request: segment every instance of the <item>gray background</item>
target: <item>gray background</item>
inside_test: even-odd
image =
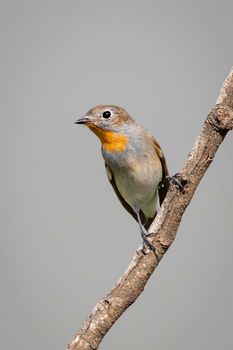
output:
[[[231,1],[184,1],[38,1],[0,1],[1,51],[1,178],[0,291],[0,349],[64,349],[97,301],[108,292],[127,266],[141,241],[136,223],[120,205],[107,180],[100,152],[99,141],[87,130],[73,124],[74,120],[96,104],[111,103],[121,105],[156,137],[164,149],[171,174],[179,171],[201,127],[203,120],[215,102],[221,85],[233,64],[233,6]],[[149,348],[189,350],[196,349],[233,349],[232,211],[233,197],[232,135],[229,134],[197,191],[184,216],[177,239],[150,280],[143,294],[113,327],[101,344],[100,349],[134,349]]]

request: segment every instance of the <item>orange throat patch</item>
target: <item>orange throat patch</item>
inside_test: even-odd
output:
[[[103,129],[98,127],[93,124],[88,124],[90,125],[87,125],[91,131],[97,135],[100,140],[102,144],[103,149],[108,152],[121,152],[125,151],[128,140],[127,136],[111,131]]]

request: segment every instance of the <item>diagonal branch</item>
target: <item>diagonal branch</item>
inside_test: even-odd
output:
[[[68,347],[69,350],[90,350],[97,349],[104,336],[115,322],[121,315],[137,298],[142,292],[147,281],[167,250],[175,239],[182,216],[192,197],[199,183],[212,161],[218,148],[224,139],[228,131],[233,129],[233,67],[222,87],[216,104],[209,114],[204,122],[201,132],[196,141],[181,171],[178,176],[181,182],[185,184],[184,191],[181,191],[174,186],[170,187],[165,200],[150,228],[152,241],[156,248],[157,256],[151,251],[144,253],[141,248],[137,250],[135,256],[127,269],[113,288],[103,299],[99,301]]]

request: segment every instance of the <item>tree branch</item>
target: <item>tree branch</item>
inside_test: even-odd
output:
[[[218,148],[224,139],[228,131],[233,128],[233,68],[222,86],[216,105],[207,116],[201,131],[181,171],[178,175],[181,183],[185,184],[184,191],[179,190],[176,186],[170,186],[169,190],[163,204],[150,228],[151,236],[152,241],[156,248],[157,256],[151,251],[144,252],[141,247],[138,249],[129,266],[120,279],[110,292],[101,300],[97,304],[72,341],[68,346],[68,350],[90,350],[97,349],[104,336],[115,322],[121,315],[137,298],[142,292],[147,281],[171,244],[175,238],[183,213],[190,202],[195,191],[199,183],[212,161]]]

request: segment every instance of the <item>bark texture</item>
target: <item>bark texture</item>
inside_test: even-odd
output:
[[[142,292],[146,283],[165,253],[172,243],[175,238],[183,213],[190,202],[199,183],[212,161],[218,148],[224,139],[228,131],[233,128],[233,68],[222,86],[216,104],[210,112],[205,120],[201,131],[182,169],[178,175],[178,178],[183,185],[183,189],[180,189],[174,185],[171,185],[163,204],[150,228],[152,242],[156,248],[156,255],[151,251],[144,252],[140,247],[136,252],[130,265],[113,288],[94,308],[88,318],[81,327],[74,338],[68,346],[68,350],[90,350],[97,349],[104,336],[115,322],[121,315],[137,298]]]

